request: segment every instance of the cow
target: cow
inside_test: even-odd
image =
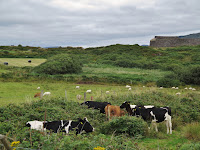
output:
[[[31,60],[28,60],[28,63],[31,63]]]
[[[172,134],[172,130],[171,113],[171,108],[169,107],[157,107],[149,105],[150,106],[143,106],[131,105],[133,106],[135,106],[131,108],[130,102],[125,102],[119,107],[122,108],[126,108],[126,109],[129,114],[130,115],[139,117],[140,115],[144,121],[151,121],[152,124],[155,128],[156,132],[158,132],[157,125],[156,123],[160,123],[161,122],[166,121],[167,133],[168,134]],[[133,112],[128,112],[131,110]]]
[[[34,98],[42,96],[41,95],[41,93],[36,93],[34,96]]]
[[[105,108],[106,117],[107,117],[109,121],[113,116],[114,116],[118,117],[126,115],[125,114],[125,112],[124,111],[120,109],[120,106],[116,106],[108,104]]]
[[[137,105],[130,105],[130,102],[124,101],[126,102],[122,103],[123,104],[119,107],[121,108],[125,108],[129,115],[130,116],[134,115],[133,114],[133,109],[135,109]],[[143,107],[147,108],[152,108],[155,106],[149,105]]]
[[[82,103],[81,104],[81,105],[85,105],[84,104],[88,106],[88,108],[92,108],[100,110],[100,113],[105,113],[105,108],[108,104],[112,104],[108,102],[101,102],[91,101],[87,101]]]
[[[76,135],[79,134],[83,133],[85,131],[86,133],[93,132],[94,130],[94,129],[88,121],[86,117],[84,119],[80,119],[79,117],[78,121],[67,120],[53,121],[30,121],[26,123],[26,126],[30,127],[31,129],[35,129],[41,131],[45,130],[43,131],[49,130],[55,133],[64,132],[67,134],[69,133],[69,131],[76,129]]]
[[[4,62],[4,65],[8,65],[8,62]]]

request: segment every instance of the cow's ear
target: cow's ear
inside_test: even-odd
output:
[[[84,123],[86,120],[88,123],[88,121],[87,117],[84,117],[83,121],[84,119]]]

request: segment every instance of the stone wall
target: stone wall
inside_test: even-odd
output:
[[[194,39],[186,38],[181,38],[177,36],[155,36],[155,38],[150,41],[150,46],[155,47],[169,47],[184,46],[186,45],[191,46],[196,45],[200,45],[200,39],[198,38]]]

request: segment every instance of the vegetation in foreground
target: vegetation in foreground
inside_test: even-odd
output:
[[[63,98],[44,99],[30,102],[19,105],[11,104],[6,107],[0,107],[0,112],[2,115],[0,119],[0,132],[8,136],[10,142],[16,141],[20,141],[19,147],[35,149],[68,149],[92,149],[99,146],[109,149],[177,149],[184,149],[188,147],[199,148],[200,145],[199,140],[200,132],[197,132],[200,125],[199,120],[200,114],[199,110],[200,106],[200,99],[199,94],[194,94],[196,93],[189,94],[183,98],[176,96],[172,96],[165,93],[153,91],[138,94],[118,95],[108,95],[103,98],[99,97],[96,101],[108,101],[115,105],[121,105],[122,102],[127,101],[131,101],[132,104],[144,104],[146,105],[151,104],[157,106],[170,106],[172,110],[173,135],[166,135],[166,128],[164,123],[159,124],[158,133],[152,130],[148,130],[143,120],[138,120],[138,118],[126,116],[121,118],[113,119],[110,123],[106,119],[105,114],[100,114],[98,110],[89,109],[85,106],[80,106],[80,103],[67,100]],[[48,121],[57,120],[75,120],[80,117],[81,118],[86,117],[95,128],[95,132],[89,134],[85,134],[76,136],[71,131],[69,136],[61,134],[56,134],[52,133],[44,135],[39,132],[34,130],[30,131],[25,125],[26,122],[32,120],[50,120]],[[125,124],[121,127],[121,122],[128,119],[130,123]],[[140,121],[144,126],[137,125]],[[115,131],[113,130],[113,126],[115,126]],[[193,110],[189,109],[193,106]]]
[[[180,149],[184,150],[193,149],[200,149],[199,137],[200,103],[199,93],[197,91],[183,92],[183,88],[178,90],[182,94],[177,96],[175,91],[163,89],[158,92],[158,87],[155,91],[156,86],[168,87],[175,86],[183,87],[186,83],[196,85],[198,90],[200,70],[199,68],[200,62],[200,46],[194,46],[160,49],[156,49],[149,47],[142,47],[138,45],[120,45],[118,44],[104,47],[82,49],[81,47],[52,48],[48,49],[37,47],[23,47],[22,45],[14,46],[0,46],[0,56],[6,58],[43,58],[47,59],[57,54],[67,54],[73,57],[75,54],[83,65],[83,72],[78,74],[57,74],[53,75],[34,71],[34,67],[21,67],[0,65],[0,78],[2,82],[8,84],[7,88],[3,88],[2,95],[9,91],[9,93],[17,93],[16,90],[21,88],[20,96],[30,94],[23,91],[29,84],[29,90],[39,82],[40,84],[50,82],[42,88],[48,90],[59,91],[57,86],[53,88],[49,86],[52,83],[60,82],[58,85],[63,82],[70,82],[78,84],[84,83],[88,84],[85,90],[92,86],[88,85],[94,83],[131,84],[137,84],[141,90],[130,92],[117,89],[107,95],[103,95],[101,91],[112,90],[108,86],[99,92],[95,93],[95,101],[108,101],[115,105],[119,105],[126,100],[133,104],[144,105],[168,106],[172,107],[173,135],[166,135],[166,128],[164,123],[159,125],[159,132],[157,133],[151,130],[147,130],[146,123],[136,118],[127,116],[115,119],[108,123],[104,114],[100,114],[98,110],[88,109],[80,104],[74,97],[77,93],[73,89],[69,99],[63,96],[57,95],[40,100],[36,99],[32,100],[32,96],[27,96],[28,100],[26,103],[20,103],[16,102],[16,97],[12,98],[13,103],[5,106],[0,107],[0,131],[7,136],[13,147],[35,149],[93,149],[99,146],[108,149]],[[87,117],[90,122],[96,129],[94,133],[75,136],[72,131],[69,136],[59,134],[49,133],[45,135],[37,131],[31,130],[24,125],[28,120],[53,120],[70,119],[75,120],[79,118]],[[13,81],[22,83],[17,88],[13,88]],[[149,86],[148,90],[142,90],[141,85]],[[118,123],[128,119],[127,123],[122,126]],[[56,65],[57,61],[50,63],[51,67]],[[139,127],[138,122],[143,125]],[[24,64],[20,66],[25,66],[28,64]],[[113,125],[115,130],[113,131]]]

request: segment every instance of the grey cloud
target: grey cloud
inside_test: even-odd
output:
[[[94,2],[96,1],[94,0],[89,3],[99,9],[76,9],[74,10],[49,4],[50,0],[8,0],[0,0],[0,45],[8,45],[17,44],[37,46],[68,46],[66,45],[75,46],[103,46],[116,43],[127,44],[149,44],[149,40],[156,35],[174,35],[179,33],[199,31],[200,19],[199,20],[200,12],[198,7],[200,2],[197,0],[185,1],[187,0],[176,0],[172,1],[162,0],[163,1],[157,0],[155,4],[149,7],[141,8],[129,3],[125,4],[125,3],[121,6],[109,6],[111,5],[104,6]]]

